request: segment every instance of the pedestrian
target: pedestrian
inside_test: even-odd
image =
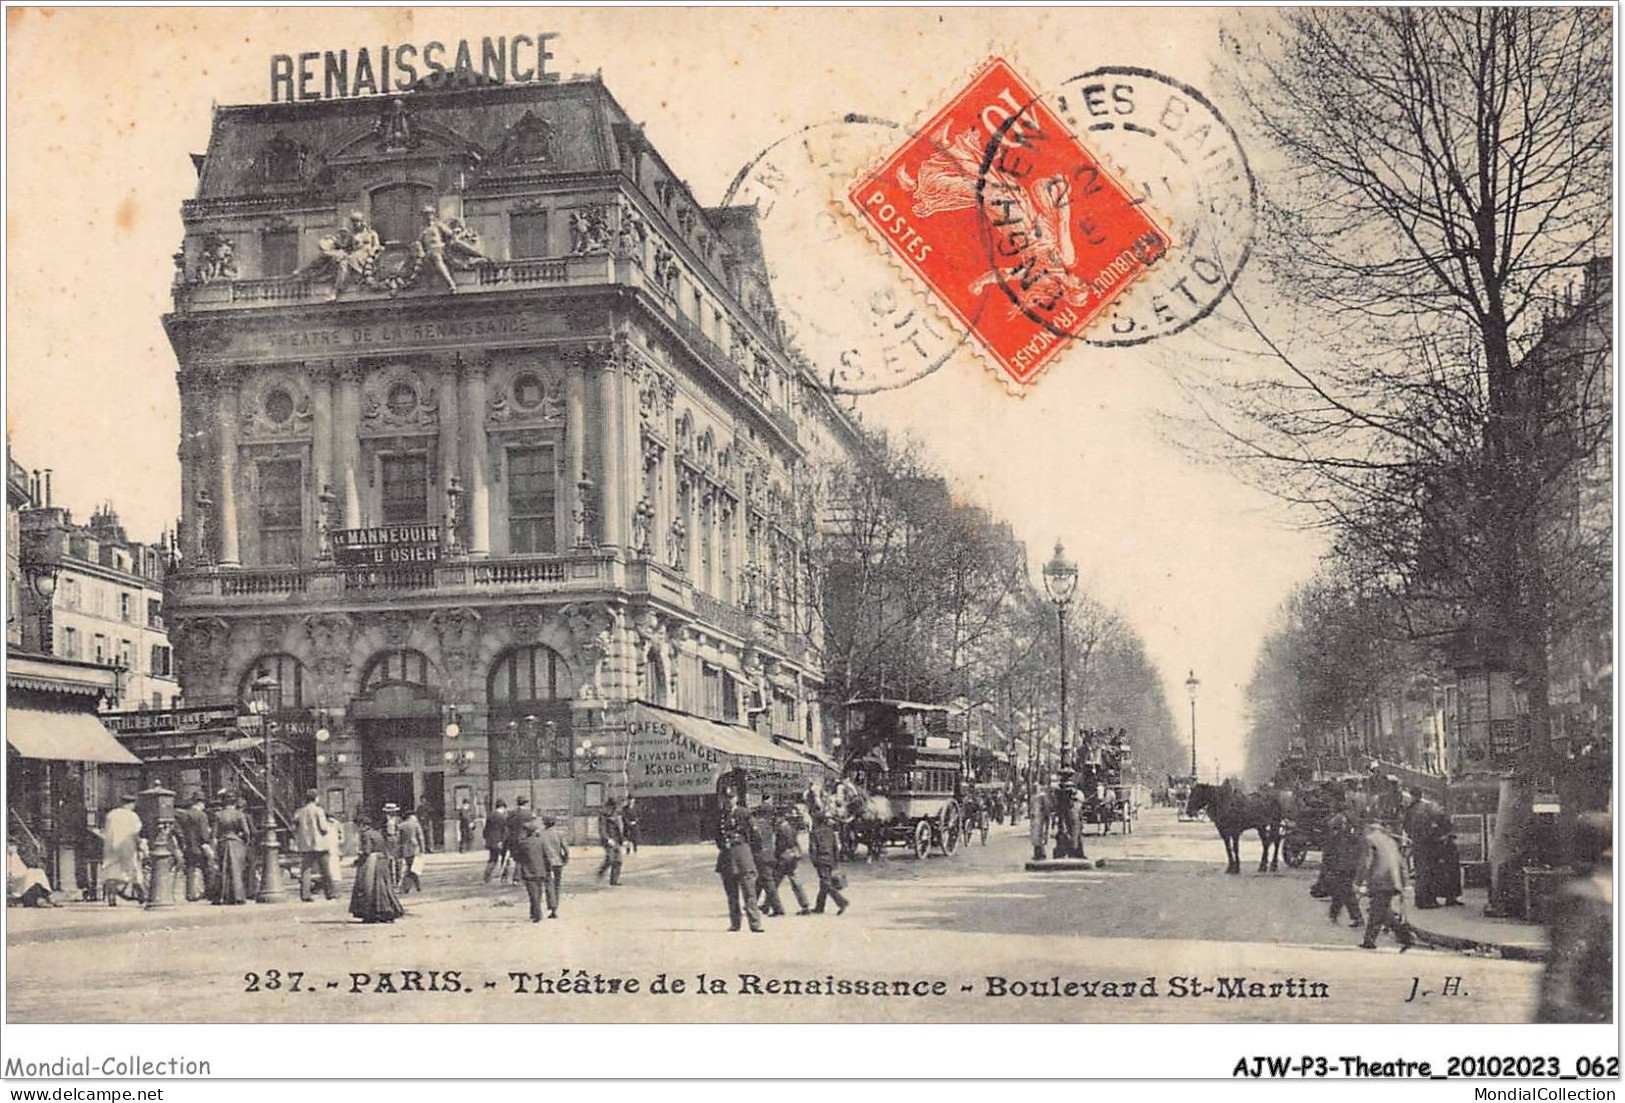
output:
[[[1446,831],[1439,841],[1435,855],[1434,880],[1435,891],[1443,897],[1445,906],[1463,906],[1461,895],[1463,889],[1459,848],[1454,832]]]
[[[610,886],[620,885],[625,837],[625,828],[615,799],[609,797],[599,818],[600,841],[605,855],[596,875],[601,881],[608,872]]]
[[[716,841],[718,849],[716,868],[726,893],[731,932],[741,930],[742,916],[747,919],[752,933],[763,933],[757,902],[756,865],[752,846],[753,828],[750,818],[732,791],[722,793]]]
[[[776,826],[772,805],[764,797],[751,816],[751,846],[756,867],[758,892],[762,913],[767,916],[783,916],[785,912],[777,890],[775,849],[776,845]]]
[[[429,851],[425,831],[416,814],[416,809],[407,809],[400,825],[400,855],[402,864],[401,889],[402,894],[412,891],[422,891],[420,876],[423,863],[423,855]]]
[[[781,809],[775,824],[775,852],[774,885],[776,895],[781,884],[787,879],[798,905],[798,915],[810,915],[811,911],[806,893],[796,876],[796,870],[803,855],[798,839],[800,825],[799,814],[789,807]]]
[[[536,818],[528,796],[521,795],[516,798],[515,804],[508,814],[505,827],[505,840],[507,851],[500,878],[503,883],[516,882],[518,877],[515,861],[515,854],[519,840],[523,838],[526,832],[526,825]]]
[[[1536,1021],[1545,1023],[1606,1022],[1613,1021],[1613,958],[1612,823],[1608,813],[1588,812],[1578,816],[1575,833],[1575,874],[1560,886],[1553,901],[1549,933],[1551,952],[1541,979]]]
[[[529,918],[532,923],[539,923],[542,918],[542,904],[547,873],[543,842],[540,836],[540,824],[532,819],[525,824],[523,837],[519,839],[513,853],[518,875],[525,887],[529,903]]]
[[[1396,899],[1402,909],[1404,891],[1407,882],[1404,862],[1397,844],[1376,819],[1365,825],[1356,877],[1358,884],[1364,886],[1368,899],[1369,910],[1362,948],[1377,949],[1376,938],[1386,928],[1396,936],[1402,953],[1410,948],[1414,940],[1411,930],[1401,911],[1395,909]]]
[[[551,816],[543,816],[541,835],[546,875],[544,886],[549,919],[557,919],[562,889],[562,874],[569,860],[568,841],[558,827],[556,819]]]
[[[459,853],[464,853],[468,851],[473,833],[474,820],[473,809],[468,799],[464,797],[459,804],[457,811],[457,844]]]
[[[388,852],[388,843],[384,833],[364,816],[357,816],[356,826],[359,833],[355,883],[352,890],[349,913],[365,923],[389,923],[404,915],[405,911],[395,890],[391,857]]]
[[[191,794],[186,807],[177,810],[175,829],[181,851],[185,881],[185,896],[189,902],[201,900],[207,891],[211,830],[210,820],[205,810],[205,801],[201,792],[196,791]]]
[[[383,838],[383,856],[387,860],[390,881],[393,888],[398,892],[404,879],[406,866],[402,856],[401,824],[398,804],[389,801],[383,806],[384,822],[381,831]]]
[[[300,900],[307,903],[313,899],[311,881],[312,871],[318,872],[322,875],[325,898],[331,900],[336,896],[330,858],[329,835],[334,831],[325,812],[318,803],[319,792],[313,788],[307,790],[305,803],[294,813],[293,851],[300,857]]]
[[[101,835],[103,842],[102,886],[109,906],[116,906],[121,895],[137,901],[142,899],[142,861],[148,848],[142,834],[142,821],[135,810],[136,796],[127,792],[120,795],[118,805],[107,813]]]
[[[1052,808],[1048,792],[1042,788],[1035,788],[1029,802],[1029,835],[1035,861],[1042,861],[1046,859]]]
[[[845,877],[839,872],[840,856],[840,841],[839,836],[829,818],[816,810],[812,817],[813,822],[809,836],[808,851],[811,862],[819,878],[819,890],[812,912],[820,914],[825,912],[826,900],[833,899],[837,907],[837,915],[843,915],[850,903],[842,893]]]
[[[251,829],[247,818],[240,808],[240,797],[228,793],[215,821],[215,836],[218,859],[218,891],[213,903],[229,905],[242,904],[248,902],[248,841]]]
[[[1410,841],[1413,876],[1413,903],[1419,909],[1430,909],[1436,907],[1438,902],[1433,886],[1435,854],[1433,817],[1427,803],[1418,793],[1407,791],[1401,796],[1405,806],[1403,822],[1405,832]]]
[[[488,861],[484,872],[483,881],[488,884],[494,875],[506,865],[506,830],[507,806],[504,800],[498,799],[485,821],[483,829],[483,840],[488,852]]]
[[[43,907],[52,908],[60,906],[53,898],[49,880],[44,870],[23,859],[16,840],[7,839],[7,857],[6,904],[27,907]]]
[[[624,828],[626,842],[633,854],[637,854],[640,843],[640,813],[635,796],[629,796],[624,805],[621,816]]]
[[[1357,928],[1363,925],[1360,905],[1354,887],[1360,842],[1345,812],[1338,810],[1328,819],[1325,830],[1321,881],[1325,893],[1329,898],[1329,920],[1334,923],[1338,922],[1342,912],[1346,909],[1350,927]]]

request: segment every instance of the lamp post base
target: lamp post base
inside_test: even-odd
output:
[[[263,827],[261,875],[259,889],[255,898],[257,903],[274,903],[283,900],[286,894],[280,861],[280,846],[276,836],[276,830],[272,814],[267,810],[265,823]]]

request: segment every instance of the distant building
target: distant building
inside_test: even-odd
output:
[[[57,890],[96,889],[90,865],[100,850],[91,831],[110,804],[113,771],[135,765],[138,760],[118,743],[99,718],[99,711],[117,701],[121,679],[114,666],[50,655],[52,602],[63,578],[81,575],[85,566],[68,558],[67,532],[42,523],[49,509],[35,509],[39,483],[8,452],[6,581],[9,600],[6,664],[7,707],[5,725],[7,749],[6,835],[25,852],[30,863],[44,869]]]

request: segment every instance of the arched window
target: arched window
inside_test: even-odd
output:
[[[505,653],[492,665],[488,686],[488,699],[494,709],[500,706],[518,707],[537,702],[550,702],[560,699],[561,682],[569,670],[557,652],[543,645],[513,649]]]
[[[513,649],[501,654],[491,668],[488,681],[488,728],[492,781],[511,781],[571,777],[573,772],[569,702],[560,692],[568,683],[568,667],[558,654],[543,644]]]
[[[428,658],[421,652],[408,649],[397,649],[380,653],[372,660],[361,682],[362,695],[367,695],[381,687],[393,685],[405,685],[427,687],[431,685],[431,669]]]
[[[314,706],[315,702],[307,697],[307,683],[303,665],[295,656],[284,653],[262,655],[247,666],[239,685],[239,700],[245,705],[257,700],[264,703],[266,712],[273,714],[299,710]],[[274,681],[276,685],[265,689],[254,689],[255,684],[264,674]]]

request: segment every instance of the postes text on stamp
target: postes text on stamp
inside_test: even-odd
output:
[[[899,149],[856,181],[846,196],[868,228],[927,285],[949,313],[976,337],[1002,372],[1018,386],[1029,383],[1167,250],[1168,238],[1150,214],[1078,140],[1002,58],[993,58],[977,71],[967,86]]]

